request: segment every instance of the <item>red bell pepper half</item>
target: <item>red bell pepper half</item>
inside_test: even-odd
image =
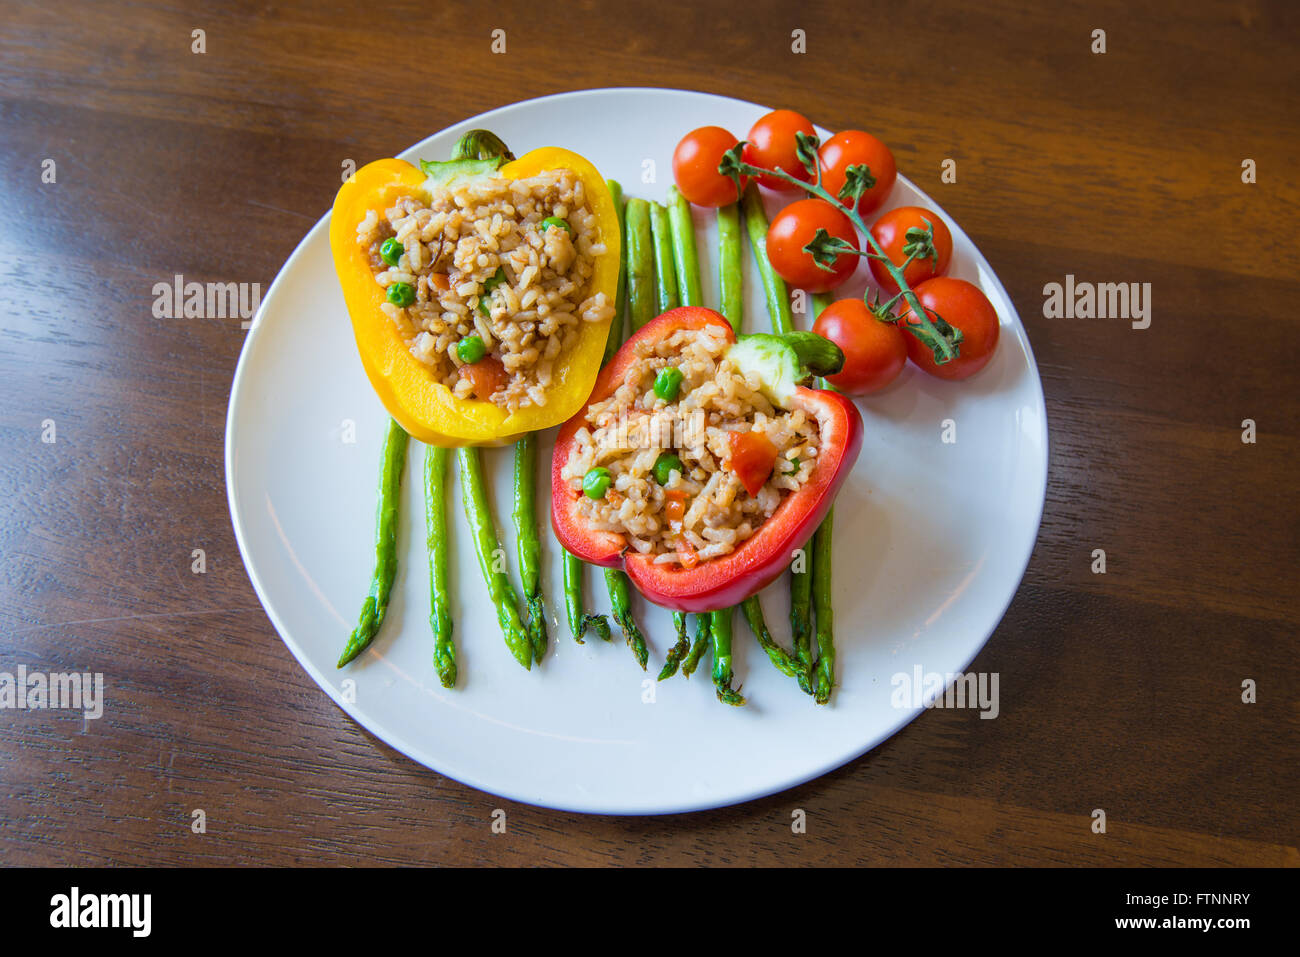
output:
[[[566,549],[586,562],[607,567],[622,567],[648,600],[666,608],[687,612],[706,612],[730,607],[755,594],[778,577],[820,525],[861,450],[863,431],[861,416],[852,402],[837,392],[797,387],[790,405],[818,419],[820,435],[819,453],[811,477],[798,491],[786,493],[773,515],[733,552],[686,567],[676,564],[655,564],[652,556],[629,550],[623,535],[588,528],[580,507],[581,492],[573,490],[561,476],[579,429],[587,424],[585,408],[560,427],[552,462],[552,519],[557,538]],[[625,343],[600,373],[587,406],[609,398],[637,364],[636,350],[639,342],[664,340],[678,330],[717,325],[733,342],[735,338],[727,319],[712,310],[698,307],[683,307],[666,312],[645,325]]]

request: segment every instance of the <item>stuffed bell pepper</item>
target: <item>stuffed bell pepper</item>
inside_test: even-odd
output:
[[[634,334],[601,372],[587,405],[560,428],[552,464],[552,524],[563,547],[587,562],[609,567],[623,566],[638,589],[653,603],[678,611],[705,612],[737,605],[779,576],[825,516],[861,449],[863,426],[855,405],[838,393],[804,387],[798,383],[831,367],[825,351],[844,361],[834,345],[809,333],[736,337],[727,319],[712,310],[687,306],[664,313]]]
[[[495,136],[484,132],[450,161],[413,164],[388,158],[365,165],[337,193],[330,228],[331,247],[365,371],[388,412],[409,434],[430,445],[449,446],[499,444],[564,421],[582,407],[596,378],[614,309],[621,241],[614,203],[600,174],[584,157],[560,148],[536,149],[515,160]]]

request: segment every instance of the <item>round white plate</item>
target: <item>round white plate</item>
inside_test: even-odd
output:
[[[819,707],[769,664],[737,614],[734,666],[750,705],[731,708],[715,700],[707,658],[693,678],[652,681],[674,634],[668,613],[638,600],[638,616],[652,646],[651,671],[642,673],[623,641],[574,643],[564,620],[559,545],[546,535],[545,580],[552,643],[544,662],[527,673],[508,655],[473,555],[458,488],[451,504],[455,624],[461,679],[454,691],[441,689],[433,669],[421,480],[423,447],[410,443],[398,538],[400,563],[387,620],[372,648],[341,672],[334,664],[354,623],[371,574],[379,453],[387,419],[363,372],[328,248],[328,215],[310,230],[271,286],[245,343],[232,387],[226,435],[227,487],[234,528],[251,580],[276,629],[307,672],[351,717],[410,758],[471,786],[518,801],[581,812],[633,814],[679,812],[736,803],[789,788],[852,760],[886,739],[924,709],[892,704],[894,674],[962,672],[993,632],[1018,587],[1035,541],[1045,495],[1047,438],[1043,393],[1025,332],[1001,284],[969,238],[938,205],[901,176],[888,205],[920,204],[943,214],[955,237],[952,274],[980,284],[999,312],[1002,336],[992,364],[966,383],[939,382],[910,366],[886,393],[859,402],[867,426],[864,449],[835,507],[834,587],[838,685],[831,706]],[[499,133],[517,155],[539,146],[562,145],[584,154],[629,194],[662,201],[672,180],[671,153],[682,134],[701,125],[721,125],[742,136],[767,107],[701,93],[658,89],[606,89],[550,96],[494,110],[436,134],[401,154],[406,159],[445,157],[464,130],[483,126]],[[484,452],[494,482],[496,521],[515,575],[508,448]],[[707,305],[717,306],[712,211],[695,210]],[[788,586],[782,578],[762,595],[769,626],[788,644]],[[768,330],[761,288],[747,249],[747,331]],[[604,583],[593,569],[587,576],[587,605],[608,612]],[[549,463],[553,429],[542,439],[540,463]],[[547,483],[539,476],[539,506],[547,516]],[[948,419],[955,423],[956,442],[941,441]],[[864,267],[848,290],[862,290]]]

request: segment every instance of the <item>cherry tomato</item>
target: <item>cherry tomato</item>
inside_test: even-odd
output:
[[[860,195],[857,206],[859,213],[865,216],[879,208],[888,197],[897,179],[897,169],[893,154],[883,142],[865,131],[849,130],[836,133],[821,146],[819,153],[823,176],[822,181],[824,188],[837,198],[846,178],[846,171],[849,166],[863,164],[869,168],[876,181],[875,185]]]
[[[858,237],[851,222],[843,212],[821,199],[808,199],[795,202],[784,208],[772,221],[767,236],[767,253],[773,269],[789,283],[811,292],[825,292],[842,284],[856,269],[859,257],[848,252],[837,255],[831,271],[821,268],[804,248],[814,237],[819,228],[851,244],[854,249],[858,249]]]
[[[907,243],[906,232],[912,228],[925,229],[925,220],[933,225],[934,246],[938,260],[937,264],[929,257],[913,260],[903,272],[909,286],[915,289],[917,285],[931,278],[945,274],[950,263],[952,250],[952,236],[945,222],[936,214],[921,207],[903,206],[892,210],[882,215],[871,228],[871,232],[885,253],[896,266],[901,266],[907,258],[903,250]],[[898,286],[881,261],[871,259],[870,264],[872,273],[880,287],[890,293],[898,292]]]
[[[761,117],[749,131],[743,153],[745,163],[770,169],[780,169],[805,182],[812,182],[813,178],[804,167],[797,155],[795,133],[801,131],[809,135],[815,135],[815,130],[811,122],[801,114],[791,110],[775,110]],[[769,175],[759,175],[756,180],[764,187],[780,191],[798,191],[799,187]]]
[[[719,126],[705,126],[688,133],[678,144],[673,155],[673,174],[678,189],[689,202],[706,207],[720,207],[738,201],[735,182],[719,173],[717,169],[724,153],[739,142],[734,135]],[[747,180],[742,177],[742,189]]]
[[[841,372],[827,377],[828,381],[842,392],[856,397],[880,391],[893,382],[906,364],[909,338],[896,324],[879,320],[873,316],[861,298],[847,298],[831,303],[815,320],[813,331],[837,344],[846,356]]]
[[[751,496],[756,496],[765,484],[773,469],[778,453],[777,448],[763,431],[733,432],[729,435],[730,450],[729,468],[734,473]]]
[[[905,335],[908,354],[913,362],[931,375],[950,380],[966,379],[988,364],[996,348],[999,336],[999,323],[996,310],[980,288],[964,280],[948,277],[937,277],[913,288],[921,304],[932,318],[936,312],[951,325],[961,330],[964,337],[959,346],[959,356],[942,365],[935,364],[932,350],[911,335]],[[917,322],[904,301],[897,309],[905,318],[899,323],[904,326]]]
[[[503,364],[499,358],[490,355],[474,363],[467,363],[460,366],[458,374],[470,380],[472,392],[477,399],[485,401],[489,400],[490,396],[505,386],[509,378]]]

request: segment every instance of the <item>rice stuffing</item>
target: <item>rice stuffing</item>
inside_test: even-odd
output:
[[[760,391],[758,379],[752,372],[748,378],[726,358],[730,342],[723,330],[707,328],[679,330],[660,342],[640,342],[635,361],[622,384],[609,398],[590,406],[561,475],[579,495],[580,508],[589,528],[624,535],[629,546],[663,564],[688,565],[731,553],[771,517],[784,497],[802,487],[812,474],[818,454],[819,422],[801,409],[789,411],[774,407]],[[761,431],[778,451],[774,468],[756,495],[751,495],[730,467],[732,432]],[[670,402],[655,394],[654,383],[659,370],[672,366],[684,375],[675,400]],[[595,500],[582,492],[584,475],[597,466],[608,469],[612,480],[604,496]],[[675,453],[683,465],[661,484],[654,475],[655,462],[666,452]]]
[[[372,209],[357,227],[357,242],[367,250],[375,279],[388,293],[383,307],[410,350],[456,397],[487,399],[510,413],[527,406],[544,406],[556,372],[579,337],[583,322],[599,323],[613,317],[613,304],[603,292],[589,295],[595,259],[606,252],[580,178],[571,170],[558,169],[519,179],[488,177],[456,181],[432,191],[430,204],[414,196],[403,197],[381,217]],[[480,359],[467,360],[460,344],[474,336],[483,344]],[[384,257],[385,241],[392,239],[389,248],[389,262]]]

